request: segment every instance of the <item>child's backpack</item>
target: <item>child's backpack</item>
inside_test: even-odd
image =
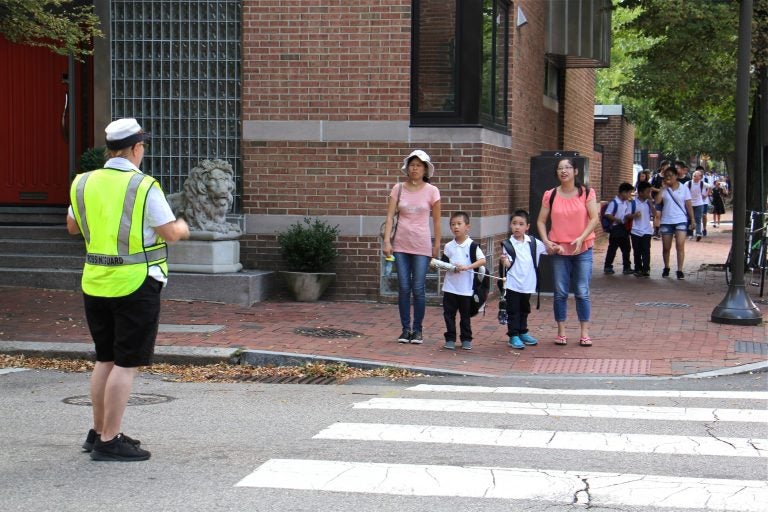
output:
[[[601,204],[600,213],[600,219],[601,225],[605,233],[609,233],[612,226],[612,221],[605,216],[606,211],[609,204],[613,204],[613,216],[617,212],[618,204],[617,200],[614,198],[612,201]],[[632,227],[633,219],[631,219],[623,224],[628,232],[630,232]],[[634,198],[631,202],[631,214],[634,214],[636,210],[636,204]]]
[[[537,239],[529,234],[530,241],[529,245],[535,273],[536,277],[537,304],[535,308],[540,309],[540,274],[537,259]],[[510,268],[514,265],[516,258],[516,252],[510,241],[508,239],[500,241],[502,246],[510,257]],[[499,265],[499,274],[501,278],[505,277],[509,270],[501,262]],[[497,284],[502,292],[502,298],[504,295],[504,284],[500,279]]]
[[[478,272],[473,273],[473,294],[470,309],[470,316],[475,317],[482,308],[483,310],[490,291],[490,276],[486,273],[480,273],[478,268]],[[477,260],[477,253],[478,243],[472,242],[470,246],[470,257],[471,263],[475,263]],[[481,267],[483,270],[485,267]]]
[[[605,202],[601,204],[600,211],[600,221],[603,231],[607,233],[609,232],[612,225],[612,221],[605,216],[608,204],[613,204],[613,214],[615,214],[618,207],[618,203],[615,198],[609,202]]]

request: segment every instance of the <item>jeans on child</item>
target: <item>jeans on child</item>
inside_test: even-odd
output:
[[[573,285],[577,315],[580,322],[589,322],[591,313],[591,303],[589,285],[592,273],[593,250],[591,248],[577,255],[551,255],[554,286],[554,317],[557,322],[564,322],[567,318],[567,299],[572,283]]]

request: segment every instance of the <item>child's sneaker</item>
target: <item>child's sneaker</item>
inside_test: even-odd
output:
[[[412,335],[408,330],[404,329],[401,334],[397,340],[400,343],[409,343]]]
[[[471,341],[467,340],[462,340],[461,343],[461,348],[464,350],[471,350]]]
[[[511,336],[508,342],[508,346],[509,346],[516,349],[524,349],[525,347],[524,343],[521,340],[519,336]]]
[[[413,344],[421,344],[423,343],[423,339],[422,332],[420,331],[415,331],[411,334],[410,343]]]
[[[615,272],[613,268],[611,267],[605,267],[604,270],[604,274],[614,274]]]
[[[524,333],[519,335],[520,340],[526,345],[537,345],[538,342],[537,339],[531,336],[527,333]]]
[[[444,348],[448,350],[454,350],[455,348],[455,341],[451,340],[452,341],[446,341],[443,347]]]

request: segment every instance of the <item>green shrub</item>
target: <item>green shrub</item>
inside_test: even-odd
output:
[[[287,266],[289,271],[300,272],[330,272],[339,253],[334,245],[339,232],[338,226],[332,227],[327,222],[317,219],[304,218],[303,222],[297,222],[291,225],[289,229],[279,235],[278,240],[281,255]]]
[[[79,165],[79,172],[86,172],[103,168],[106,161],[105,150],[105,146],[100,146],[102,147],[91,148],[87,150],[81,155]]]

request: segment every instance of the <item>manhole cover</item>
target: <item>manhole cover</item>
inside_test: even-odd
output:
[[[245,382],[267,383],[282,384],[305,384],[326,385],[336,383],[336,377],[314,376],[305,376],[301,377],[297,376],[263,376],[261,377],[244,377],[238,380]]]
[[[130,395],[127,405],[130,406],[151,405],[168,402],[174,399],[173,397],[163,395],[135,393]],[[63,399],[62,401],[67,404],[72,405],[91,406],[92,403],[89,395],[80,395]]]
[[[655,302],[642,302],[634,304],[639,307],[649,307],[670,308],[689,308],[691,305],[680,303]]]
[[[349,338],[362,336],[362,333],[354,331],[341,329],[329,328],[321,328],[299,327],[294,330],[295,333],[303,336],[325,338]]]

